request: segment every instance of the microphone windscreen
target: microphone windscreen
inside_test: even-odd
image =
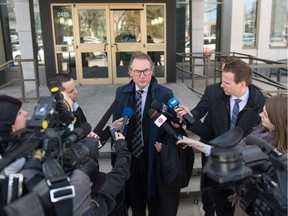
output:
[[[163,96],[163,97],[166,102],[167,100],[167,104],[170,108],[174,109],[177,105],[178,106],[180,102],[170,93],[170,94],[168,93]]]
[[[123,117],[126,116],[129,118],[131,118],[132,114],[133,114],[133,110],[129,107],[125,107],[127,108],[124,108],[122,115]]]
[[[107,123],[117,106],[118,106],[119,102],[118,100],[115,100],[110,106],[99,122],[96,126],[93,131],[94,133],[99,134],[101,133],[104,127]]]

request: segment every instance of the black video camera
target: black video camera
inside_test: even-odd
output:
[[[0,171],[10,164],[14,161],[22,157],[29,158],[35,157],[43,161],[52,159],[53,160],[57,160],[66,172],[72,171],[76,168],[83,170],[88,175],[94,171],[98,171],[98,158],[99,154],[98,145],[93,138],[84,137],[82,128],[75,128],[72,132],[69,126],[71,125],[74,119],[74,115],[69,105],[63,98],[58,88],[53,88],[51,91],[52,95],[40,97],[39,101],[31,118],[27,121],[25,129],[17,131],[13,138],[9,140],[9,152],[0,161]]]
[[[242,140],[243,130],[236,127],[209,142],[213,147],[211,151],[211,155],[208,159],[203,171],[207,176],[218,183],[220,187],[224,187],[233,188],[241,198],[240,207],[249,215],[271,215],[280,216],[287,214],[287,158],[275,148],[260,138],[254,135],[250,135],[246,137],[247,147],[242,147],[237,144]]]

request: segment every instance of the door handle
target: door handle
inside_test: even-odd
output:
[[[109,43],[105,43],[104,46],[104,52],[106,52],[106,47],[108,44]]]
[[[118,47],[117,43],[112,44],[116,46],[116,51],[118,51]]]

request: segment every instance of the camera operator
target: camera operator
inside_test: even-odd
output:
[[[9,142],[13,140],[13,136],[12,132],[14,132],[25,127],[25,124],[28,117],[28,113],[25,110],[21,109],[22,105],[21,101],[15,98],[5,95],[0,95],[0,114],[1,112],[0,119],[0,159],[16,147]],[[10,166],[6,167],[4,171],[6,175],[18,172],[23,166],[25,162],[25,158],[20,158],[12,164]]]
[[[23,187],[18,189],[24,193],[10,202],[5,204],[1,203],[0,210],[0,215],[19,215],[24,213],[32,215],[108,215],[112,210],[115,205],[115,199],[117,194],[123,189],[125,182],[130,175],[130,167],[131,155],[127,148],[125,138],[122,134],[115,132],[115,137],[116,163],[114,168],[107,174],[100,172],[98,162],[99,150],[94,138],[89,137],[85,138],[65,149],[64,155],[74,166],[74,170],[65,169],[57,162],[52,168],[43,164],[49,164],[38,153],[40,146],[33,150],[26,162],[25,159],[17,169],[14,169],[14,173],[18,172],[24,176]],[[10,143],[8,137],[14,136],[11,133],[13,127],[15,130],[24,128],[27,118],[27,112],[22,112],[21,108],[22,102],[16,99],[5,95],[0,95],[0,111],[6,115],[1,115],[0,123],[1,135],[1,155],[3,152],[4,160],[7,153],[13,153],[22,148],[21,144],[26,145],[21,139],[11,143],[16,144],[14,149],[8,148]],[[66,199],[64,205],[58,205],[62,202],[51,203],[51,185],[47,184],[50,180],[46,175],[50,168],[50,175],[58,171],[59,175],[53,176],[57,178],[63,176],[66,183],[75,189],[74,195]],[[21,125],[16,115],[21,116],[20,114],[24,114],[25,118],[21,118]],[[74,201],[68,205],[66,200]],[[53,164],[55,160],[47,160]],[[6,185],[0,185],[3,190]],[[83,158],[84,164],[81,163]]]

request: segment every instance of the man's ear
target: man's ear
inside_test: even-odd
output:
[[[243,88],[247,87],[247,83],[245,81],[241,81],[243,82],[240,82],[241,88]]]

